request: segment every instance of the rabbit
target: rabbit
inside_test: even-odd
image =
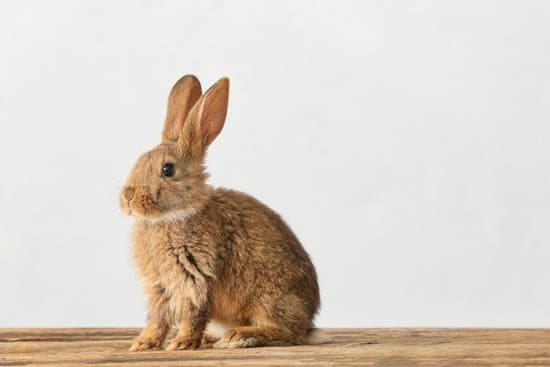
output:
[[[200,347],[231,348],[300,344],[305,343],[314,330],[313,320],[320,306],[319,288],[315,269],[309,256],[291,230],[279,215],[256,199],[244,193],[224,188],[214,188],[206,183],[205,158],[207,149],[223,128],[227,112],[229,91],[229,78],[222,78],[202,95],[200,82],[195,76],[187,75],[177,81],[170,92],[161,143],[137,160],[120,194],[120,205],[123,212],[136,218],[132,232],[133,256],[148,296],[148,316],[146,325],[129,350],[140,351],[162,348],[171,328],[178,327],[174,337],[167,343],[166,350],[196,349]],[[213,325],[222,325],[225,329],[221,337],[212,331]]]

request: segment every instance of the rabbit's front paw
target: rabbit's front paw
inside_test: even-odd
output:
[[[129,350],[129,351],[133,352],[137,351],[156,350],[160,349],[162,344],[160,339],[156,338],[152,338],[148,337],[138,336],[138,337],[134,339],[133,343]]]
[[[201,338],[197,338],[183,337],[176,336],[171,340],[166,348],[167,351],[181,350],[190,349],[196,349],[200,347],[201,343]]]

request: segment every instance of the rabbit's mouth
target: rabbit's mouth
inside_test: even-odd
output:
[[[132,209],[130,203],[128,202],[125,209],[125,212],[128,216],[132,216]]]
[[[120,198],[120,206],[123,213],[127,215],[143,218],[154,217],[160,215],[161,211],[157,202],[150,197],[143,189],[136,189],[129,187],[125,187],[122,191]]]
[[[132,208],[129,202],[130,201],[128,201],[121,197],[119,201],[119,205],[121,210],[125,215],[132,216],[133,212]]]

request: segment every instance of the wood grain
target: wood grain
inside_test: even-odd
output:
[[[0,365],[13,366],[143,366],[297,366],[404,366],[410,367],[423,366],[435,366],[439,367],[454,366],[550,366],[550,329],[322,329],[328,341],[319,345],[222,350],[209,349],[171,352],[161,351],[131,353],[127,351],[133,338],[138,334],[139,329],[115,328],[95,329],[80,328],[76,329],[0,329]]]

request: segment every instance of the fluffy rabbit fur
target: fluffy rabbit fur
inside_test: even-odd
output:
[[[166,350],[193,349],[216,341],[207,326],[216,322],[229,328],[213,346],[220,348],[232,348],[305,343],[313,327],[313,319],[320,305],[319,291],[315,269],[308,255],[296,237],[277,213],[247,194],[222,188],[213,188],[206,183],[205,158],[207,148],[221,131],[226,117],[230,80],[222,78],[203,94],[198,80],[189,74],[179,80],[171,90],[161,144],[138,159],[120,195],[120,206],[124,212],[137,218],[133,228],[133,253],[149,299],[147,324],[129,350],[138,351],[161,348],[171,328],[179,325],[177,333],[168,343]]]

